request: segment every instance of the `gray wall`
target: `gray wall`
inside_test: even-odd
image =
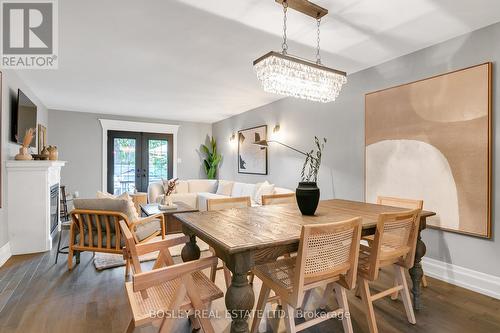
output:
[[[11,134],[10,132],[11,108],[15,107],[17,99],[17,90],[20,89],[37,105],[37,122],[46,126],[48,122],[48,113],[46,108],[25,84],[15,72],[11,70],[2,70],[3,76],[1,94],[1,139],[2,145],[1,164],[2,180],[1,184],[2,198],[2,207],[0,210],[0,247],[4,246],[8,241],[7,212],[8,199],[6,193],[7,185],[7,176],[5,166],[6,160],[13,159],[19,150],[19,145],[15,144],[10,141]],[[32,151],[36,151],[35,147]]]
[[[172,121],[125,117],[89,113],[49,110],[48,142],[59,147],[59,159],[69,162],[62,170],[62,184],[66,185],[68,193],[79,191],[81,197],[93,197],[97,191],[102,189],[102,128],[98,119],[107,119],[152,122],[180,125],[177,138],[178,158],[182,160],[177,169],[178,177],[183,179],[194,178],[206,178],[201,165],[201,159],[199,155],[199,147],[211,134],[212,129],[210,124]]]
[[[500,229],[500,225],[495,224],[496,211],[500,205],[500,197],[494,195],[500,187],[499,179],[496,175],[499,168],[498,159],[499,146],[496,131],[500,120],[496,115],[496,101],[500,91],[500,80],[496,66],[500,59],[500,44],[495,41],[500,40],[500,24],[496,24],[468,34],[351,75],[349,81],[336,102],[327,104],[312,103],[288,98],[213,124],[213,134],[219,141],[225,158],[220,173],[221,178],[225,178],[246,181],[259,181],[266,178],[279,185],[294,188],[299,178],[300,157],[275,145],[271,146],[269,161],[270,172],[268,177],[241,175],[236,173],[236,149],[232,148],[228,140],[232,132],[242,128],[265,124],[271,127],[280,122],[283,132],[283,141],[299,148],[306,149],[311,146],[313,135],[324,136],[329,140],[320,178],[320,185],[323,192],[323,198],[335,197],[364,200],[364,97],[365,93],[490,61],[494,62],[493,105],[493,209],[492,215],[493,229],[493,239],[487,240],[446,232],[426,230],[423,237],[427,245],[427,256],[433,258],[500,277],[500,265],[491,263],[498,263],[498,256],[500,252],[500,241],[495,237]]]

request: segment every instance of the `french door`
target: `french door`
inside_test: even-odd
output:
[[[117,195],[127,192],[134,192],[134,190],[141,192],[146,192],[147,188],[150,183],[172,178],[173,172],[173,134],[150,133],[119,131],[108,131],[108,139],[107,188],[108,192]]]

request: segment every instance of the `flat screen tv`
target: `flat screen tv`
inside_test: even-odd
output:
[[[37,106],[18,88],[18,92],[17,105],[13,108],[12,121],[12,127],[11,131],[12,135],[12,141],[21,144],[23,140],[25,134],[28,129],[32,128],[36,130],[37,126]],[[35,147],[36,135],[30,144],[30,147]]]

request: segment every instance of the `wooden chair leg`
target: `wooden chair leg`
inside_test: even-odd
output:
[[[179,311],[181,305],[185,298],[187,293],[186,288],[184,282],[183,284],[182,282],[177,291],[174,299],[171,305],[171,310],[174,311]],[[170,318],[172,316],[165,316],[161,324],[159,331],[159,333],[170,333],[172,328],[172,326],[176,319]]]
[[[230,271],[224,263],[223,266],[224,277],[226,286],[228,289],[231,284],[231,273]]]
[[[343,287],[337,284],[335,284],[335,293],[338,305],[343,309],[344,313],[342,319],[342,323],[344,331],[344,333],[353,333],[353,329],[351,320],[350,315],[346,315],[346,313],[350,313],[349,308],[346,291]]]
[[[356,297],[361,298],[361,287],[359,281],[358,281],[356,286],[355,295]]]
[[[127,257],[126,262],[125,273],[125,277],[128,277],[130,273],[130,261]]]
[[[68,262],[68,270],[70,270],[71,271],[73,267],[73,251],[72,246],[69,246],[68,251],[67,264]]]
[[[254,278],[254,274],[251,272],[250,271],[248,275],[249,277],[249,284],[252,284],[253,286]]]
[[[394,301],[398,299],[399,291],[397,291],[391,294],[391,300],[395,300]],[[399,285],[397,275],[399,273],[395,272],[396,276],[395,274],[393,286],[395,287]]]
[[[213,282],[215,282],[217,268],[216,265],[210,268],[210,280]]]
[[[376,322],[375,315],[368,282],[365,278],[360,278],[359,282],[361,290],[361,297],[363,301],[365,309],[365,314],[368,322],[369,332],[372,333],[378,333],[378,330]]]
[[[301,309],[304,310],[307,305],[308,302],[312,291],[312,289],[309,289],[305,291],[303,300],[301,305]]]
[[[422,286],[425,288],[427,288],[428,285],[425,274],[422,276]]]
[[[396,265],[395,264],[396,276],[399,284],[403,286],[403,288],[401,291],[402,298],[407,316],[408,320],[411,324],[416,324],[416,321],[411,300],[410,292],[408,286],[405,275],[405,272],[403,267]]]
[[[184,283],[186,286],[186,291],[194,309],[199,310],[201,314],[205,308],[198,292],[195,287],[193,279],[191,275],[189,275],[183,278]],[[215,332],[210,322],[210,319],[205,317],[202,315],[196,318],[199,322],[202,328],[204,333],[215,333]]]
[[[329,294],[331,293],[333,288],[334,288],[333,283],[328,283],[326,287],[325,288],[322,298],[320,301],[319,306],[320,309],[324,310],[326,307],[328,299]]]
[[[289,304],[284,304],[285,310],[285,324],[287,332],[288,333],[296,333],[295,323],[294,308]]]
[[[133,332],[135,328],[135,324],[133,318],[132,318],[127,328],[125,333],[131,333]]]
[[[257,333],[263,314],[270,292],[269,288],[263,284],[260,291],[258,300],[254,314],[254,315],[251,328],[250,333]]]

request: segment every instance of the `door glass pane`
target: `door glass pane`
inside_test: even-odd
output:
[[[148,180],[150,184],[154,182],[161,182],[162,179],[169,179],[168,170],[168,141],[159,139],[154,139],[148,140],[148,163],[149,175]]]
[[[118,195],[127,192],[133,192],[135,188],[136,164],[136,140],[128,138],[114,138],[114,155],[113,194]]]

